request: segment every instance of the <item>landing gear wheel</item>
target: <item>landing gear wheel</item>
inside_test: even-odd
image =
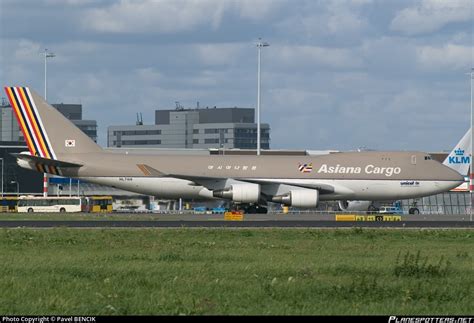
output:
[[[246,207],[244,210],[244,212],[248,214],[252,214],[257,213],[257,210],[255,205],[253,205]]]
[[[265,214],[269,211],[268,210],[266,207],[254,204],[246,207],[243,209],[245,214]]]
[[[371,204],[368,208],[368,214],[373,214],[379,211],[379,209],[372,205]]]

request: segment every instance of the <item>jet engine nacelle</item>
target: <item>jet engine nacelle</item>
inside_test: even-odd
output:
[[[315,190],[311,190],[292,190],[288,193],[284,195],[278,196],[273,197],[272,201],[277,203],[281,203],[288,206],[307,208],[312,208],[316,207],[319,201],[319,191]]]
[[[233,201],[239,203],[257,203],[260,198],[260,185],[256,184],[232,184],[230,187],[223,190],[217,190],[213,191],[213,196],[219,198],[231,199]]]
[[[338,202],[339,206],[339,208],[343,211],[367,211],[372,203],[372,201],[360,201],[356,200],[352,201],[343,200]]]

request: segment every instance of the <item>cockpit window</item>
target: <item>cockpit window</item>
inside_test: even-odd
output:
[[[432,157],[428,155],[426,156],[424,156],[424,160],[432,160]]]

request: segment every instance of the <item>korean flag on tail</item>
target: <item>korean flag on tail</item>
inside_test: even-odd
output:
[[[66,139],[65,142],[65,147],[75,147],[75,140],[71,139]]]

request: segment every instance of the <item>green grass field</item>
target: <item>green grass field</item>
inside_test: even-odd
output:
[[[474,313],[474,230],[375,230],[367,229],[331,230],[293,229],[27,229],[1,229],[0,234],[0,313],[5,314],[39,315],[44,314],[83,315],[174,314],[411,314],[465,315]]]

